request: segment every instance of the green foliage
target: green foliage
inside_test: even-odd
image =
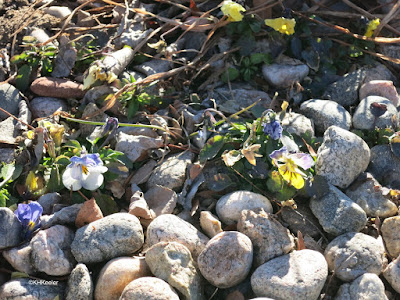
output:
[[[0,178],[4,179],[0,182],[0,207],[8,207],[18,202],[16,198],[12,196],[9,190],[10,188],[9,184],[18,179],[23,169],[21,165],[15,165],[15,162],[8,164],[2,164],[0,174]]]
[[[99,50],[99,48],[96,44],[96,39],[92,36],[93,37],[89,40],[81,39],[74,43],[75,48],[77,51],[77,59],[75,64],[74,69],[76,73],[83,73],[96,59],[95,52]]]
[[[10,61],[18,67],[18,71],[16,79],[16,85],[19,90],[24,91],[28,88],[30,81],[31,74],[32,74],[40,69],[41,76],[46,76],[50,75],[53,69],[52,61],[55,57],[57,53],[57,47],[51,44],[46,45],[42,46],[36,46],[37,40],[30,36],[24,36],[22,43],[22,47],[27,49],[20,54],[19,54],[12,57]]]
[[[394,133],[393,129],[387,128],[376,128],[373,130],[365,130],[355,129],[351,131],[363,139],[368,145],[371,148],[376,145],[387,144],[389,144],[389,139]]]

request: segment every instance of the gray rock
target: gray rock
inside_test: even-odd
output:
[[[366,68],[366,74],[364,79],[364,83],[375,80],[386,80],[395,82],[396,78],[392,73],[385,65],[378,63],[375,64],[377,65],[371,68]]]
[[[19,111],[18,118],[22,121],[27,124],[30,124],[32,119],[32,114],[28,107],[28,106],[25,100],[21,100],[19,103],[18,108],[19,106]],[[20,122],[18,122],[16,126],[17,129],[22,130],[27,130],[28,128],[28,126]]]
[[[77,51],[70,41],[66,36],[61,35],[59,38],[60,45],[59,47],[59,51],[55,59],[54,64],[54,68],[51,74],[52,77],[60,78],[69,76],[71,71],[75,64],[77,57]],[[67,7],[64,7],[68,10],[71,10]]]
[[[158,148],[163,146],[164,142],[162,137],[153,138],[145,136],[139,135],[128,135],[123,132],[119,132],[116,138],[116,143],[115,150],[123,152],[132,162],[142,159],[146,157],[149,150]]]
[[[164,160],[160,165],[155,168],[147,183],[148,189],[154,186],[158,185],[163,186],[176,191],[181,189],[183,185],[186,178],[186,171],[187,167],[191,164],[194,157],[194,153],[188,151],[173,155],[172,155],[164,159]]]
[[[363,139],[352,133],[336,126],[331,126],[326,131],[324,135],[324,140],[317,153],[317,158],[315,168],[317,175],[325,176],[330,183],[341,188],[347,188],[361,173],[365,171],[368,166],[370,159],[370,149]]]
[[[216,205],[216,210],[217,214],[221,221],[228,225],[236,223],[240,219],[242,210],[251,210],[262,209],[268,213],[272,213],[273,209],[269,199],[264,196],[263,195],[248,191],[236,191],[223,196],[219,199]]]
[[[22,242],[23,234],[23,229],[22,225],[18,219],[13,212],[9,208],[5,207],[1,207],[0,210],[0,250],[5,248],[17,246],[18,244]]]
[[[147,190],[147,191],[144,195],[144,197],[150,209],[151,209],[155,212],[156,216],[163,214],[171,214],[175,208],[177,203],[178,198],[176,193],[172,190],[162,186],[156,185]]]
[[[289,254],[278,257],[271,260],[257,268],[251,277],[251,284],[254,292],[257,296],[270,297],[276,300],[285,300],[289,299],[306,300],[317,300],[328,276],[328,267],[323,255],[316,251],[306,249],[299,251],[295,251]]]
[[[134,280],[126,286],[119,300],[130,300],[134,299],[153,300],[179,300],[179,296],[169,284],[162,280],[154,277],[142,277]]]
[[[55,192],[53,193],[47,193],[41,196],[38,200],[39,204],[42,206],[43,210],[43,215],[50,214],[52,213],[53,209],[53,205],[56,204],[60,203],[62,199],[60,194]]]
[[[61,99],[57,98],[47,97],[36,97],[30,101],[30,107],[34,118],[42,118],[51,116],[54,112],[62,110],[63,111],[67,111],[68,107],[65,101]]]
[[[3,83],[5,84],[0,85],[0,107],[7,111],[8,112],[16,116],[18,113],[18,107],[19,103],[22,99],[20,95],[19,96],[19,91],[13,86],[7,83]],[[9,117],[8,115],[1,111],[0,112],[0,120],[2,120]]]
[[[400,256],[399,256],[390,263],[383,271],[383,275],[385,278],[396,292],[400,293]]]
[[[334,272],[337,277],[345,282],[349,282],[366,273],[372,273],[378,275],[380,275],[384,266],[387,262],[385,255],[385,251],[382,240],[379,240],[365,234],[352,232],[353,233],[347,233],[337,237],[329,243],[325,250],[325,258],[328,263],[329,270]]]
[[[103,96],[117,92],[117,90],[115,87],[104,85],[100,85],[102,86],[96,86],[92,88],[89,89],[86,93],[82,101],[82,103],[95,103],[97,99],[98,100]]]
[[[395,258],[399,256],[400,254],[400,216],[393,216],[395,217],[386,218],[383,223],[381,227],[381,232],[383,240],[384,240],[387,251],[391,257]]]
[[[290,112],[291,113],[286,113],[284,118],[281,123],[283,129],[292,134],[297,135],[301,137],[305,135],[307,135],[311,137],[313,137],[315,133],[314,130],[314,123],[310,119],[303,115],[298,113]]]
[[[265,213],[262,209],[256,212],[249,210],[242,211],[237,227],[239,231],[249,237],[253,245],[254,251],[254,260],[253,264],[256,268],[273,258],[289,253],[295,246],[294,239],[287,228],[283,227],[271,214]]]
[[[304,64],[299,65],[295,65],[277,64],[276,63],[269,65],[262,65],[262,73],[264,77],[267,82],[275,87],[282,88],[288,87],[292,85],[296,82],[300,82],[308,75],[309,71],[309,67]]]
[[[30,244],[31,243],[26,243],[22,245],[8,250],[4,250],[2,253],[4,257],[17,271],[22,272],[29,274],[33,274],[36,272],[35,271],[31,263],[31,252],[32,248]]]
[[[65,293],[65,300],[89,300],[93,299],[93,288],[94,288],[92,279],[88,269],[85,264],[78,264],[72,271],[68,279],[67,287]]]
[[[130,184],[134,184],[137,185],[145,183],[151,175],[154,168],[157,164],[156,160],[150,159],[141,167],[135,172],[130,181]]]
[[[119,257],[108,261],[101,270],[97,280],[94,298],[97,300],[118,300],[120,297],[125,287],[132,281],[138,278],[152,275],[149,268],[146,263],[144,257]]]
[[[12,148],[0,148],[0,161],[6,163],[6,164],[11,163],[15,160],[15,150]]]
[[[332,185],[330,183],[328,189],[322,197],[313,197],[310,202],[310,207],[313,213],[318,219],[320,224],[327,233],[337,236],[349,232],[358,232],[367,224],[367,216],[360,206],[355,203],[341,191]]]
[[[359,129],[373,130],[376,127],[381,128],[392,127],[392,119],[394,115],[397,115],[397,110],[395,106],[391,101],[386,98],[378,96],[368,96],[360,102],[355,111],[353,117],[353,124],[354,128]],[[385,113],[377,118],[373,114],[373,109],[370,108],[372,103],[385,104],[387,109]]]
[[[356,104],[358,100],[358,90],[363,82],[366,75],[366,69],[360,69],[353,72],[346,74],[339,80],[335,82],[328,86],[322,98],[332,100],[345,107]]]
[[[163,215],[160,215],[151,222],[147,229],[147,237],[146,244],[150,247],[162,241],[165,242],[178,242],[186,246],[190,250],[193,257],[196,260],[201,251],[205,248],[209,238],[196,229],[193,225],[172,214],[167,214]]]
[[[126,213],[115,213],[93,222],[77,230],[74,241],[72,242],[71,249],[73,255],[78,262],[87,263],[93,263],[100,262],[124,255],[131,255],[142,247],[144,240],[143,230],[137,217]]]
[[[135,49],[143,39],[144,39],[154,30],[152,29],[144,30],[144,24],[140,22],[132,23],[133,22],[128,22],[127,30],[124,30],[121,36],[116,40],[117,44],[123,45],[127,45]]]
[[[379,52],[389,57],[396,59],[400,59],[400,46],[391,44],[383,44],[379,46]],[[400,66],[396,63],[388,61],[389,65],[393,67],[397,72],[400,70]],[[385,1],[386,3],[391,1],[383,0],[382,2]]]
[[[134,66],[133,69],[146,75],[147,76],[153,75],[159,73],[163,73],[168,71],[172,68],[172,64],[170,61],[166,60],[153,59],[151,60],[146,62],[142,64]]]
[[[333,101],[327,100],[311,99],[302,103],[300,107],[300,112],[309,118],[313,120],[316,131],[323,134],[327,129],[329,127],[333,125],[344,129],[349,130],[351,126],[352,122],[351,115],[344,107],[337,103]]]
[[[81,132],[82,137],[86,137],[90,135],[94,130],[96,127],[96,125],[79,124],[79,125]],[[82,118],[83,118],[92,114],[98,111],[99,111],[99,109],[95,103],[88,103],[85,108],[82,114]],[[105,122],[107,118],[107,116],[105,113],[101,113],[89,119],[92,121],[95,122]]]
[[[380,96],[385,98],[391,101],[392,104],[396,107],[398,107],[399,103],[399,96],[395,86],[394,85],[392,81],[382,80],[374,80],[363,84],[360,88],[359,93],[359,99],[362,100],[368,96]]]
[[[65,286],[63,282],[55,280],[45,280],[25,278],[19,278],[17,279],[13,279],[7,282],[0,287],[0,299],[8,300],[17,299],[42,300],[52,300],[57,298],[62,299],[64,294]]]
[[[350,284],[346,283],[341,285],[334,299],[335,300],[367,300],[371,299],[376,300],[386,300],[388,299],[385,293],[385,288],[383,283],[379,277],[375,274],[367,273],[360,276],[356,279]]]
[[[30,243],[32,249],[31,252],[31,261],[35,269],[46,274],[56,276],[61,276],[69,274],[72,270],[75,264],[75,260],[71,254],[70,246],[74,238],[74,232],[67,227],[60,225],[56,225],[46,230],[40,230],[32,239]]]
[[[389,194],[390,190],[386,188],[382,188],[378,181],[369,173],[364,173],[365,176],[361,175],[366,179],[361,184],[358,180],[345,191],[346,195],[359,205],[366,213],[368,216],[375,217],[388,217],[393,216],[397,213],[398,209],[395,203],[391,201],[391,198]]]
[[[251,87],[242,85],[236,86],[233,85],[232,88],[228,87],[228,86],[215,89],[213,93],[208,96],[214,98],[220,110],[227,113],[235,113],[239,111],[244,108],[249,106],[259,99],[262,100],[255,106],[258,106],[265,110],[268,109],[272,101],[268,94],[263,91],[255,90]]]
[[[383,186],[394,189],[400,189],[400,157],[395,156],[391,150],[389,145],[377,145],[371,148],[371,154],[370,163],[368,167],[367,171],[371,173]]]
[[[43,215],[41,218],[41,227],[42,229],[46,229],[58,224],[61,225],[65,225],[74,226],[76,218],[82,206],[82,204],[73,204],[75,205],[67,206],[65,207],[51,215]]]
[[[14,118],[10,117],[9,117],[8,118],[0,122],[0,140],[6,142],[11,143],[15,143],[16,138],[19,134],[19,132],[16,126],[18,123]]]
[[[185,299],[198,300],[205,299],[202,289],[202,281],[201,276],[197,270],[189,249],[180,243],[176,242],[161,242],[152,246],[146,253],[145,259],[152,273],[158,278],[164,280],[184,295]]]
[[[251,267],[253,259],[253,248],[251,240],[245,235],[239,232],[233,231],[226,231],[218,234],[209,241],[204,249],[200,254],[197,261],[201,274],[213,285],[219,288],[229,288],[243,281],[247,276]]]

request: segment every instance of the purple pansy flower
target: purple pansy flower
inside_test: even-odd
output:
[[[276,115],[272,110],[268,110],[267,115],[266,113],[267,118],[267,122],[263,124],[263,130],[265,134],[269,135],[271,139],[277,140],[281,138],[283,129],[279,121],[279,120],[276,119]]]
[[[18,219],[21,223],[24,228],[24,235],[25,239],[29,238],[34,231],[40,227],[40,216],[42,215],[43,209],[39,203],[35,201],[32,201],[28,204],[18,204],[18,208],[14,212]]]

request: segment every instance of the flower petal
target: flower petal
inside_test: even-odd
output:
[[[87,168],[89,172],[89,174],[93,172],[94,173],[104,173],[108,171],[108,168],[104,166],[100,165],[96,166],[88,166]]]
[[[314,165],[314,161],[312,157],[309,154],[305,153],[296,153],[292,154],[289,154],[288,157],[293,160],[294,163],[298,166],[305,170],[309,169],[310,168]]]
[[[282,147],[281,149],[277,150],[275,150],[269,155],[271,159],[276,160],[280,160],[285,156],[286,156],[288,152],[286,147]]]
[[[297,189],[299,189],[303,188],[305,183],[303,178],[300,174],[293,172],[289,172],[291,171],[284,166],[281,168],[279,168],[279,172],[282,176],[283,179],[289,183],[294,187]]]
[[[64,172],[62,178],[63,183],[66,188],[70,190],[76,191],[80,189],[81,189],[82,185],[80,180],[78,179],[73,178],[72,173],[74,167],[72,168],[67,168]],[[81,175],[82,177],[82,174]]]
[[[104,176],[100,173],[95,172],[91,172],[86,178],[83,182],[82,180],[82,185],[85,189],[90,190],[95,190],[101,186],[104,180]]]
[[[299,152],[299,148],[297,144],[288,136],[283,135],[280,139],[284,147],[286,147],[287,151],[290,152]]]
[[[31,213],[31,220],[36,223],[38,223],[37,222],[39,218],[42,214],[43,213],[43,209],[41,205],[36,201],[31,201],[29,204],[30,209]]]
[[[82,165],[78,164],[80,165],[74,165],[71,167],[67,167],[66,171],[69,170],[70,170],[69,176],[71,176],[74,180],[78,180],[78,181],[82,180],[83,176],[83,172]]]

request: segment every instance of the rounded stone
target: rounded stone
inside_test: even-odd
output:
[[[372,130],[376,127],[380,128],[393,127],[392,118],[398,114],[396,106],[392,102],[386,98],[378,96],[368,96],[362,100],[357,107],[353,115],[353,126],[357,129]],[[377,118],[373,113],[377,109],[372,106],[376,103],[379,105],[385,105],[386,107],[384,113]]]
[[[66,300],[88,300],[93,299],[93,282],[88,269],[85,264],[78,264],[72,271],[68,279],[68,281],[65,296]]]
[[[243,210],[237,226],[239,231],[249,237],[252,242],[254,249],[254,266],[258,267],[262,264],[275,257],[289,253],[295,246],[294,239],[287,228],[286,228],[280,223],[270,214],[265,213],[263,210],[256,212],[249,210]]]
[[[41,118],[48,117],[55,113],[57,111],[67,111],[68,107],[65,101],[61,99],[49,97],[36,97],[30,101],[30,106],[32,113],[35,118]]]
[[[298,113],[290,112],[291,113],[286,113],[284,118],[282,121],[282,127],[289,133],[297,135],[301,137],[305,135],[312,137],[315,135],[314,128],[314,124],[310,119],[303,115]]]
[[[239,283],[245,279],[249,272],[252,264],[253,256],[253,247],[250,239],[245,235],[239,232],[233,231],[228,231],[226,232],[222,232],[213,237],[207,244],[205,248],[201,253],[197,261],[201,274],[213,285],[219,288],[229,288]]]
[[[333,125],[348,130],[350,129],[352,122],[350,113],[342,106],[335,101],[327,100],[312,99],[306,101],[301,104],[300,108],[300,112],[304,114],[307,117],[313,120],[316,131],[320,133],[325,133],[326,129]]]
[[[176,242],[160,242],[148,249],[145,258],[147,263],[152,273],[158,278],[164,280],[184,295],[185,299],[198,300],[204,300],[204,294],[202,290],[202,279],[196,268],[195,263],[188,248],[181,244]]]
[[[55,299],[62,299],[64,294],[65,289],[65,285],[62,281],[54,280],[47,280],[48,284],[41,283],[41,280],[28,278],[16,278],[18,279],[13,279],[0,286],[0,299],[27,299],[32,300]]]
[[[1,207],[0,210],[0,250],[3,249],[16,246],[22,242],[23,229],[22,225],[18,219],[13,212],[13,211],[5,207]]]
[[[4,250],[2,253],[5,259],[11,264],[13,268],[20,272],[26,273],[29,274],[33,274],[36,272],[33,267],[31,263],[31,254],[32,248],[30,244],[28,242],[17,247],[12,248],[8,250]]]
[[[205,248],[209,238],[199,231],[191,224],[172,214],[165,214],[157,217],[151,222],[147,229],[147,238],[146,243],[150,247],[162,241],[167,242],[179,242],[189,249],[194,259],[196,260],[201,251]]]
[[[48,97],[54,97],[66,99],[71,98],[75,98],[80,99],[84,96],[86,91],[83,91],[83,85],[72,81],[67,79],[56,78],[46,77],[39,77],[31,83],[30,87],[31,91],[39,96]]]
[[[61,202],[62,198],[60,194],[56,192],[52,193],[47,193],[41,196],[38,200],[39,204],[42,206],[43,210],[43,215],[50,214],[53,212],[53,206]]]
[[[155,277],[144,277],[134,280],[126,286],[119,300],[179,300],[179,296],[169,284],[162,280]]]
[[[389,283],[394,290],[398,293],[400,293],[400,256],[395,259],[384,269],[383,274],[385,278]]]
[[[77,230],[74,241],[71,246],[72,253],[78,262],[87,263],[93,263],[100,262],[120,256],[133,254],[142,247],[144,240],[143,230],[137,217],[127,213],[115,213],[93,222]]]
[[[309,67],[304,64],[295,65],[281,64],[272,64],[268,65],[262,65],[262,73],[267,82],[272,85],[276,87],[288,87],[296,82],[300,82],[308,75],[309,71]]]
[[[331,126],[326,130],[323,138],[323,142],[319,148],[317,154],[317,158],[315,168],[317,175],[322,175],[332,184],[341,188],[347,188],[361,173],[365,171],[368,166],[370,159],[370,150],[365,141],[353,133],[351,132],[336,126]]]
[[[32,249],[31,252],[31,260],[35,269],[46,274],[56,276],[61,276],[69,274],[74,267],[75,261],[71,253],[70,246],[74,237],[74,232],[66,226],[56,225],[49,228],[50,229],[41,230],[33,237],[30,243]]]
[[[121,257],[110,260],[101,270],[95,289],[95,300],[118,300],[120,297],[125,287],[132,281],[138,278],[146,276],[152,276],[149,268],[145,261],[145,257]]]
[[[337,300],[359,300],[363,299],[384,300],[388,299],[385,293],[385,288],[383,283],[379,277],[375,274],[367,273],[360,276],[351,283],[346,283],[341,285],[334,299]]]
[[[372,273],[379,276],[381,274],[383,267],[387,261],[385,257],[385,250],[382,241],[365,234],[351,232],[353,233],[347,233],[337,237],[329,243],[325,250],[325,258],[328,263],[329,270],[333,271],[338,278],[346,282],[349,282],[366,273]]]
[[[218,216],[224,224],[230,225],[236,223],[239,219],[242,211],[246,209],[248,210],[263,209],[268,213],[272,213],[273,209],[269,199],[264,196],[260,194],[248,191],[235,191],[220,198],[216,205],[216,211]]]
[[[323,287],[328,275],[328,266],[322,254],[316,251],[305,249],[306,250],[297,251],[275,258],[257,268],[251,277],[251,282],[252,288],[255,294],[260,297],[269,297],[278,300],[296,299],[297,300],[317,300]]]
[[[19,103],[22,99],[20,95],[19,96],[19,91],[13,86],[7,83],[5,83],[0,85],[0,107],[7,111],[8,112],[14,115],[18,115],[19,105]],[[9,117],[8,115],[1,111],[0,112],[0,121]]]
[[[383,223],[381,227],[382,237],[385,243],[386,248],[391,257],[398,257],[400,254],[400,216],[393,216],[395,217],[386,218]]]
[[[383,97],[391,101],[393,105],[397,107],[399,103],[399,96],[395,87],[392,81],[388,80],[373,80],[365,83],[360,87],[359,94],[359,99],[362,100],[368,96],[374,95]]]

